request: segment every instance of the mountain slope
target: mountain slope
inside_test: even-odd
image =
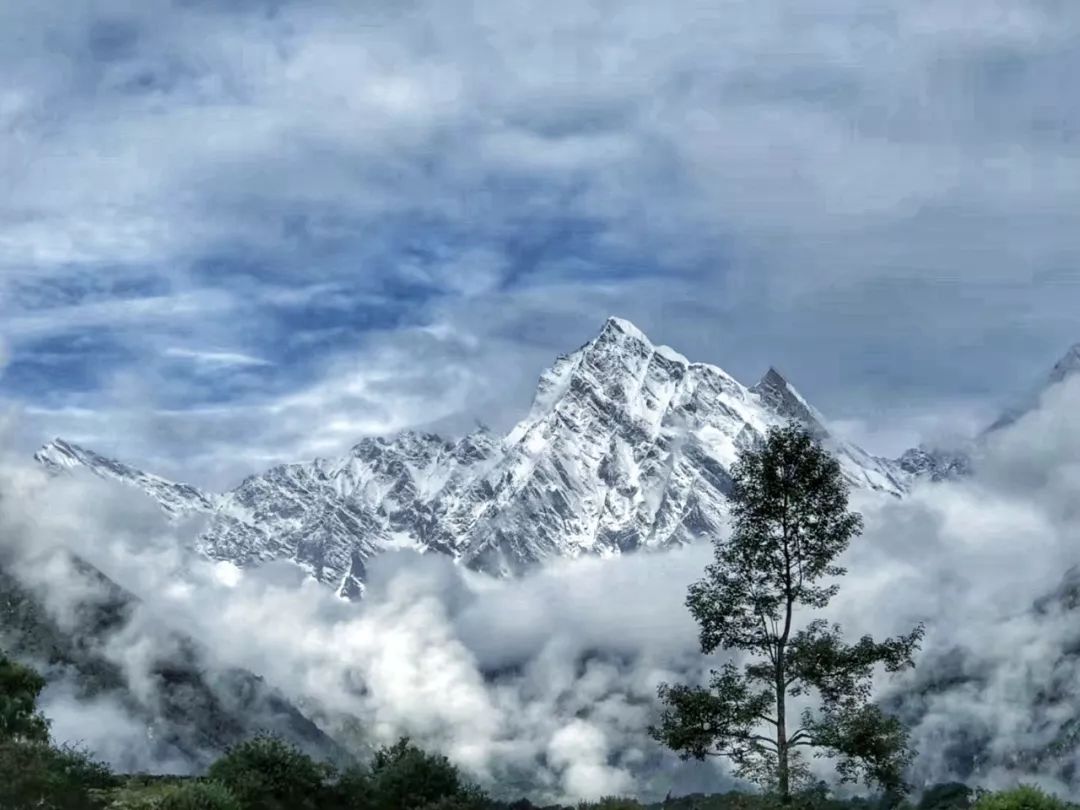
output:
[[[1080,342],[1070,347],[1064,355],[1055,363],[1040,386],[1026,397],[1022,403],[1005,411],[998,419],[985,430],[983,436],[1012,424],[1031,411],[1038,407],[1040,399],[1047,390],[1080,372]]]
[[[773,368],[754,387],[746,387],[716,366],[692,362],[668,347],[656,346],[630,322],[611,317],[596,338],[558,361],[541,376],[529,414],[501,441],[483,429],[454,442],[431,434],[406,432],[392,439],[366,438],[342,458],[284,465],[248,478],[230,493],[212,494],[154,477],[59,440],[41,449],[36,458],[56,471],[83,465],[95,474],[142,489],[173,516],[204,513],[209,521],[196,546],[205,556],[245,565],[290,558],[348,597],[362,593],[366,560],[386,549],[406,548],[447,554],[469,566],[496,575],[511,575],[550,558],[664,548],[717,532],[725,520],[730,467],[740,450],[760,440],[767,428],[796,418],[833,449],[850,484],[899,497],[918,473],[829,435],[823,417]]]
[[[52,561],[68,569],[81,597],[73,608],[58,614],[44,589],[17,578],[12,560],[0,559],[0,648],[40,669],[50,683],[62,681],[74,686],[76,701],[110,700],[146,731],[144,739],[131,741],[133,760],[113,763],[120,768],[138,768],[148,762],[181,764],[195,771],[205,767],[232,746],[263,730],[275,732],[319,759],[342,759],[344,751],[272,687],[245,669],[215,666],[193,640],[165,626],[152,628],[152,649],[138,674],[127,672],[121,662],[132,637],[121,641],[138,606],[138,599],[76,556],[59,551],[65,559]],[[137,643],[146,651],[150,636],[141,636]]]

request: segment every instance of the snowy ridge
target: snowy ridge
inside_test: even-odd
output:
[[[211,511],[217,506],[218,496],[208,494],[190,485],[172,482],[158,476],[146,473],[121,463],[101,456],[58,438],[43,447],[33,457],[53,473],[85,466],[101,477],[136,486],[159,503],[164,511],[173,517],[180,517],[186,514]]]
[[[405,432],[391,439],[365,438],[341,458],[282,465],[248,479],[220,496],[152,476],[57,439],[38,452],[37,459],[56,471],[80,465],[103,477],[133,485],[155,498],[172,517],[203,512],[210,518],[196,548],[208,557],[247,566],[274,559],[291,559],[347,597],[362,594],[366,561],[384,550],[402,548],[446,554],[466,565],[499,576],[513,575],[547,559],[592,554],[607,555],[679,545],[717,532],[725,521],[730,467],[740,450],[760,440],[768,428],[796,418],[834,451],[850,484],[899,497],[920,473],[914,465],[878,458],[829,434],[823,417],[773,368],[754,387],[746,387],[716,366],[691,362],[670,348],[655,345],[630,322],[611,317],[596,338],[542,373],[529,414],[501,440],[483,429],[454,442],[430,433]]]
[[[983,436],[1010,425],[1037,407],[1042,396],[1047,390],[1080,372],[1080,342],[1070,347],[1064,355],[1057,361],[1039,387],[1032,391],[1021,403],[1006,410],[1004,414],[984,431]]]

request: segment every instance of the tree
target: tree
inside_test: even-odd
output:
[[[90,799],[94,792],[114,787],[117,781],[107,768],[85,752],[71,747],[55,747],[42,741],[16,741],[8,739],[0,742],[0,808],[49,808],[53,810],[83,810],[97,805]]]
[[[0,652],[0,740],[10,740],[20,742],[47,742],[49,738],[48,721],[37,711],[36,702],[45,685],[45,680],[36,672],[13,661]]]
[[[906,635],[876,643],[869,635],[854,644],[844,644],[839,627],[816,618],[799,631],[793,626],[797,609],[824,609],[839,589],[833,580],[847,572],[834,562],[862,528],[861,516],[848,510],[848,493],[838,462],[797,424],[771,429],[762,445],[743,452],[732,470],[733,487],[730,497],[732,532],[727,542],[718,542],[705,578],[690,587],[686,603],[700,627],[700,645],[706,655],[720,649],[741,652],[746,661],[741,667],[730,661],[713,672],[708,688],[662,684],[658,694],[665,707],[660,724],[651,730],[654,737],[686,758],[727,757],[740,775],[776,789],[784,803],[789,803],[793,784],[807,771],[800,748],[835,757],[841,781],[865,780],[889,790],[903,789],[902,772],[909,758],[906,730],[869,701],[873,669],[881,663],[891,673],[913,665],[912,657],[924,632],[921,625]],[[804,710],[797,728],[789,735],[787,706],[789,698],[817,696],[817,711]]]
[[[226,754],[211,765],[207,774],[209,779],[225,787],[242,807],[264,810],[299,810],[320,808],[330,791],[328,781],[334,774],[330,766],[317,762],[291,745],[272,735],[261,735],[231,748]]]
[[[392,745],[384,747],[375,753],[370,772],[370,794],[376,810],[413,810],[437,803],[446,804],[452,800],[456,805],[467,804],[476,807],[486,799],[479,790],[463,780],[457,768],[445,756],[428,753],[410,742],[407,736]]]
[[[37,709],[37,700],[46,682],[37,672],[0,654],[0,775],[0,808],[33,807],[46,807],[58,810],[91,807],[90,794],[92,790],[113,787],[115,779],[106,766],[96,761],[84,751],[68,746],[55,747],[50,742],[49,723]]]
[[[968,810],[974,802],[972,789],[960,782],[949,782],[936,784],[925,790],[918,804],[918,810]]]

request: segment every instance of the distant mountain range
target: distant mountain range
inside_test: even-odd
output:
[[[832,449],[851,485],[901,498],[918,479],[938,480],[968,473],[972,463],[969,453],[916,448],[893,460],[875,456],[829,432],[826,420],[775,368],[747,388],[717,366],[692,362],[668,347],[655,345],[631,323],[611,317],[596,337],[571,354],[561,356],[541,376],[530,412],[507,436],[498,437],[483,429],[455,441],[429,433],[404,432],[392,438],[365,438],[343,457],[277,466],[224,493],[213,493],[151,475],[58,438],[45,446],[34,457],[56,473],[81,467],[99,476],[137,488],[156,501],[171,518],[205,514],[207,525],[196,541],[196,550],[209,558],[249,566],[272,560],[292,560],[348,598],[363,593],[366,562],[384,550],[407,548],[445,554],[469,567],[498,576],[512,575],[551,558],[662,549],[711,535],[723,525],[730,468],[740,450],[761,440],[768,427],[795,419]],[[1052,371],[1051,384],[1080,368],[1080,347],[1074,347]],[[1018,418],[1017,410],[993,425],[992,430]]]
[[[82,467],[99,476],[137,488],[155,500],[171,518],[204,513],[208,520],[196,549],[207,557],[246,566],[277,559],[293,560],[347,597],[362,593],[367,561],[384,550],[402,548],[446,554],[475,569],[507,576],[550,558],[665,548],[713,533],[724,520],[730,466],[740,449],[759,441],[767,427],[795,417],[831,444],[851,484],[899,496],[925,468],[878,457],[830,436],[819,413],[773,368],[749,389],[716,366],[692,362],[667,347],[657,346],[629,322],[612,317],[594,339],[543,373],[529,414],[504,438],[481,430],[458,440],[416,432],[360,441],[345,457],[278,466],[248,478],[228,493],[210,493],[143,472],[58,438],[38,451],[35,458],[55,472]],[[921,462],[933,469],[933,458]]]

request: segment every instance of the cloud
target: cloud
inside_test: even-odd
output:
[[[360,8],[328,1],[299,4],[74,3],[61,14],[18,6],[2,11],[7,88],[0,100],[0,175],[11,192],[0,206],[0,314],[13,359],[7,398],[37,408],[124,412],[114,378],[135,375],[169,396],[163,409],[176,411],[297,394],[349,359],[364,364],[371,334],[452,324],[473,342],[507,341],[521,353],[511,387],[483,351],[458,358],[483,418],[491,421],[528,401],[520,380],[587,337],[609,313],[630,316],[660,341],[751,380],[771,363],[783,366],[826,413],[874,423],[874,434],[948,402],[972,409],[1021,387],[1075,335],[1070,299],[1080,247],[1068,217],[1080,195],[1070,142],[1080,123],[1080,109],[1066,101],[1080,19],[1071,7],[1035,0],[1017,3],[879,4],[870,10],[842,0],[819,0],[786,10],[677,2],[661,14],[651,4],[554,3],[540,16],[528,4],[477,2]],[[195,336],[205,345],[273,363],[223,367],[212,379],[174,374],[164,353]],[[205,460],[149,431],[137,438],[192,476],[204,475]],[[69,365],[56,373],[57,341],[63,339]],[[267,453],[258,446],[247,461],[249,472]],[[440,354],[411,363],[438,370]]]
[[[6,498],[6,535],[67,543],[111,577],[147,597],[148,615],[167,618],[204,642],[220,662],[256,670],[308,709],[324,726],[363,750],[406,734],[446,753],[475,777],[502,790],[560,802],[632,790],[651,797],[734,785],[723,764],[683,765],[650,741],[644,731],[655,718],[654,690],[660,681],[694,682],[718,662],[698,656],[696,629],[683,604],[687,585],[699,577],[711,551],[706,543],[670,553],[564,561],[517,581],[494,581],[460,569],[441,556],[387,553],[371,564],[369,588],[363,605],[347,604],[287,564],[242,571],[186,557],[186,540],[125,498],[104,497],[100,482],[54,482],[47,487],[37,474],[14,479],[7,473],[5,488],[19,487],[16,498]],[[1033,780],[1074,796],[1065,755],[1047,755],[1080,714],[1074,616],[1052,602],[1033,606],[1061,585],[1063,572],[1080,563],[1078,533],[1075,412],[1080,399],[1080,382],[1073,380],[1049,390],[1038,409],[990,439],[973,479],[923,487],[901,502],[857,495],[867,526],[844,560],[850,572],[828,613],[852,636],[896,634],[923,620],[928,632],[913,674],[878,681],[878,696],[907,718],[919,754],[912,773],[917,786],[958,778],[992,787]],[[148,630],[135,624],[115,644],[115,654],[134,679],[141,670]],[[55,595],[54,611],[78,603],[80,596],[66,586]],[[68,702],[65,727],[78,728],[78,706]],[[62,572],[40,568],[39,580],[65,582]],[[814,765],[827,777],[828,762]]]
[[[232,366],[261,366],[270,365],[269,361],[259,358],[235,352],[190,349],[178,347],[174,347],[165,350],[165,356],[190,360],[197,364],[213,367]]]

